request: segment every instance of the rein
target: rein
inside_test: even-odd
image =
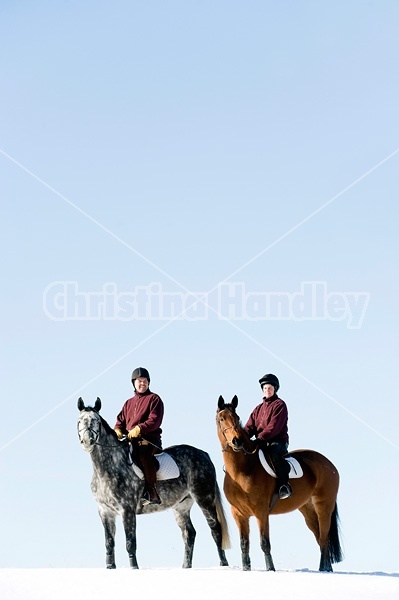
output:
[[[115,444],[107,444],[101,443],[97,441],[94,441],[94,445],[97,445],[102,447],[113,448],[119,447],[122,445],[127,445],[123,443],[126,442],[126,439],[121,439]]]
[[[100,430],[96,430],[95,428],[91,427],[81,427],[80,429],[78,425],[78,434],[81,445],[83,442],[81,439],[81,434],[82,432],[87,430],[89,432],[94,445],[97,445],[103,447],[111,448],[115,448],[119,446],[121,444],[126,441],[126,438],[121,439],[120,441],[115,444],[105,444],[98,441]]]
[[[78,434],[80,442],[82,445],[81,433],[84,431],[88,431],[93,444],[102,447],[111,448],[115,448],[132,444],[132,440],[129,439],[128,436],[124,436],[120,439],[114,444],[108,444],[98,441],[100,433],[100,428],[97,429],[93,427],[79,427],[78,423]],[[144,438],[140,438],[156,448],[158,450],[162,453],[163,449],[152,442]]]
[[[116,448],[122,446],[130,445],[133,442],[126,436],[118,440],[116,444],[108,444],[102,443],[98,441],[99,431],[96,431],[92,428],[86,428],[92,434],[94,439],[93,444],[101,447],[112,448]],[[145,440],[149,444],[153,446],[161,452],[164,450],[155,444],[144,438],[141,439]],[[81,430],[78,429],[78,433],[82,432],[85,428]]]
[[[251,451],[247,451],[243,446],[241,449],[244,453],[244,454],[248,455],[252,455],[256,453],[258,449],[257,447],[253,448],[255,449]]]

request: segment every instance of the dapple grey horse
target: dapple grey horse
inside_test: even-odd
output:
[[[215,467],[207,453],[189,445],[177,445],[164,449],[175,461],[180,471],[179,477],[160,481],[157,485],[162,504],[142,506],[140,500],[144,483],[133,470],[129,443],[118,440],[114,431],[100,415],[101,401],[98,397],[93,407],[86,406],[80,397],[77,405],[80,412],[78,423],[78,436],[83,448],[90,454],[93,465],[93,473],[91,488],[98,505],[99,513],[105,531],[106,567],[110,569],[116,568],[114,548],[115,544],[116,516],[121,515],[125,533],[127,550],[131,568],[138,569],[136,554],[136,515],[153,513],[172,508],[177,523],[181,530],[184,543],[184,555],[183,568],[191,568],[196,532],[190,517],[190,511],[195,501],[199,505],[211,530],[212,536],[217,547],[221,566],[228,566],[225,551],[230,545],[227,523],[216,478]]]

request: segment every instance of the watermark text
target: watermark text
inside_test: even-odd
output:
[[[214,316],[222,320],[272,321],[279,320],[302,321],[328,321],[345,322],[348,328],[357,329],[362,325],[371,295],[367,292],[340,292],[328,290],[327,282],[321,281],[308,281],[302,282],[299,290],[294,292],[280,291],[250,291],[244,282],[221,282],[211,293],[171,291],[164,290],[161,283],[153,283],[143,286],[136,286],[132,291],[119,291],[117,284],[113,282],[104,283],[100,291],[82,291],[77,281],[56,281],[47,286],[43,294],[43,309],[47,317],[54,321],[101,320],[123,321],[158,320],[184,320],[191,321],[206,320]]]

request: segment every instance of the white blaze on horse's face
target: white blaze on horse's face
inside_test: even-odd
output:
[[[92,452],[97,441],[98,441],[100,429],[100,418],[98,414],[93,411],[87,412],[83,410],[80,415],[78,422],[78,434],[80,442],[85,450],[88,452]]]

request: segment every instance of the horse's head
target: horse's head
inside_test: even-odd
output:
[[[94,407],[86,406],[81,398],[78,399],[78,408],[80,412],[78,423],[78,432],[79,440],[83,447],[88,452],[92,452],[96,443],[97,443],[100,433],[101,425],[102,421],[99,412],[101,408],[101,402],[100,398],[97,398]]]
[[[244,450],[244,446],[243,431],[241,426],[240,419],[236,412],[236,408],[238,404],[238,399],[235,394],[230,404],[225,402],[222,396],[219,397],[216,418],[218,429],[218,435],[224,449],[230,448],[237,452]]]

